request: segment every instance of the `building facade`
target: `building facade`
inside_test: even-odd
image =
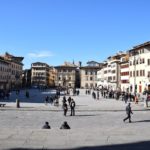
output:
[[[123,54],[123,52],[120,52],[116,54],[116,55],[108,57],[106,61],[103,63],[102,70],[101,68],[98,72],[98,87],[108,89],[109,91],[111,90],[116,91],[121,90],[121,81],[120,77],[121,79],[120,72],[120,61]]]
[[[3,59],[5,58],[1,57],[0,58],[0,90],[9,90],[10,86],[11,78],[11,73],[10,62],[9,62]]]
[[[55,85],[58,87],[70,88],[74,88],[76,87],[77,71],[77,66],[73,64],[66,62],[65,61],[64,65],[57,66],[55,67],[56,71],[56,76]]]
[[[22,77],[23,65],[22,60],[23,62],[24,57],[20,57],[14,56],[6,52],[5,55],[2,56],[5,61],[9,62],[9,71],[10,77],[8,81],[9,90],[10,89],[17,89],[21,87],[22,87]]]
[[[129,52],[129,64],[130,80],[130,92],[137,93],[141,93],[145,91],[146,90],[150,90],[150,42],[147,42],[140,45],[138,45],[134,47]]]
[[[46,86],[47,88],[49,81],[49,65],[45,63],[39,62],[34,62],[36,63],[32,63],[31,66],[31,85],[34,86],[39,86],[37,87],[41,86],[44,87]]]
[[[101,69],[102,65],[102,64],[99,63],[94,61],[90,61],[86,63],[89,65],[81,67],[80,68],[80,76],[81,84],[81,88],[95,88],[99,87],[97,85],[98,80],[97,79],[97,71]]]

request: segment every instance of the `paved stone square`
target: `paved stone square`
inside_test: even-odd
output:
[[[43,103],[45,95],[54,93],[54,91],[41,92],[35,89],[30,91],[30,99],[26,99],[24,95],[25,91],[21,91],[20,96],[16,96],[14,91],[9,100],[5,100],[0,103],[6,103],[6,107],[0,109],[0,149],[4,150],[5,149],[9,150],[22,149],[65,149],[106,149],[113,149],[117,150],[122,149],[147,149],[150,145],[150,131],[150,120],[149,109],[145,108],[143,102],[136,104],[132,103],[131,105],[133,110],[132,123],[123,122],[123,118],[126,117],[125,109],[126,105],[124,102],[111,99],[105,99],[101,98],[98,100],[94,100],[91,95],[85,95],[85,91],[81,90],[80,96],[72,96],[76,103],[76,116],[70,116],[70,110],[68,110],[67,117],[63,116],[62,103],[62,96],[60,99],[60,106],[58,107],[48,104],[47,106]],[[63,121],[67,121],[71,128],[71,130],[61,130],[59,129]],[[46,120],[48,121],[51,127],[50,131],[41,129]],[[21,100],[21,108],[16,108],[15,99],[18,98]]]

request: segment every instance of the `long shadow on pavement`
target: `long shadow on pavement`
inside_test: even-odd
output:
[[[140,120],[138,121],[132,121],[132,123],[139,123],[148,122],[149,124],[150,120]]]
[[[39,149],[22,148],[18,148],[6,149],[9,150],[148,150],[150,147],[150,141],[145,141],[143,142],[132,143],[124,144],[109,145],[103,146],[93,146],[81,147],[77,148],[65,149],[49,149],[45,148]]]

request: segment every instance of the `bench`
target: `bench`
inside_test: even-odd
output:
[[[3,107],[7,104],[0,104],[0,107]]]

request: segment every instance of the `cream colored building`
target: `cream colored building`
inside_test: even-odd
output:
[[[56,69],[55,68],[51,66],[50,68],[49,66],[49,79],[48,86],[51,87],[55,87],[56,73]]]
[[[16,89],[20,88],[22,85],[22,77],[23,65],[22,60],[23,62],[24,57],[20,57],[14,56],[6,52],[4,56],[1,57],[3,57],[5,61],[9,62],[9,70],[8,75],[5,75],[11,77],[7,80],[8,86],[9,90],[10,88],[13,89],[15,88]]]
[[[34,86],[48,86],[49,84],[49,65],[45,63],[39,62],[34,62],[36,63],[32,63],[31,66],[31,85]]]
[[[149,88],[150,91],[150,42],[147,42],[140,45],[134,46],[129,52],[130,56],[129,59],[130,63],[129,67],[130,77],[130,91],[134,93],[141,93],[145,90]]]
[[[89,65],[81,67],[80,68],[81,88],[95,88],[99,87],[97,85],[98,82],[97,77],[97,71],[101,69],[102,65],[102,64],[99,63],[94,61],[90,61],[86,63]]]
[[[11,77],[11,72],[9,71],[11,71],[10,67],[10,63],[7,61],[3,59],[5,58],[1,57],[0,58],[0,90],[8,90],[10,85],[9,84],[11,80],[10,81]]]
[[[55,67],[56,71],[56,76],[55,85],[58,87],[63,87],[68,88],[66,87],[74,88],[76,87],[77,71],[77,66],[68,62],[66,62],[62,65],[58,66]]]
[[[99,89],[104,89],[102,88],[107,89],[108,85],[108,81],[107,70],[107,62],[105,62],[102,64],[102,68],[101,69],[97,71],[97,78],[98,82],[97,80],[97,85]]]

